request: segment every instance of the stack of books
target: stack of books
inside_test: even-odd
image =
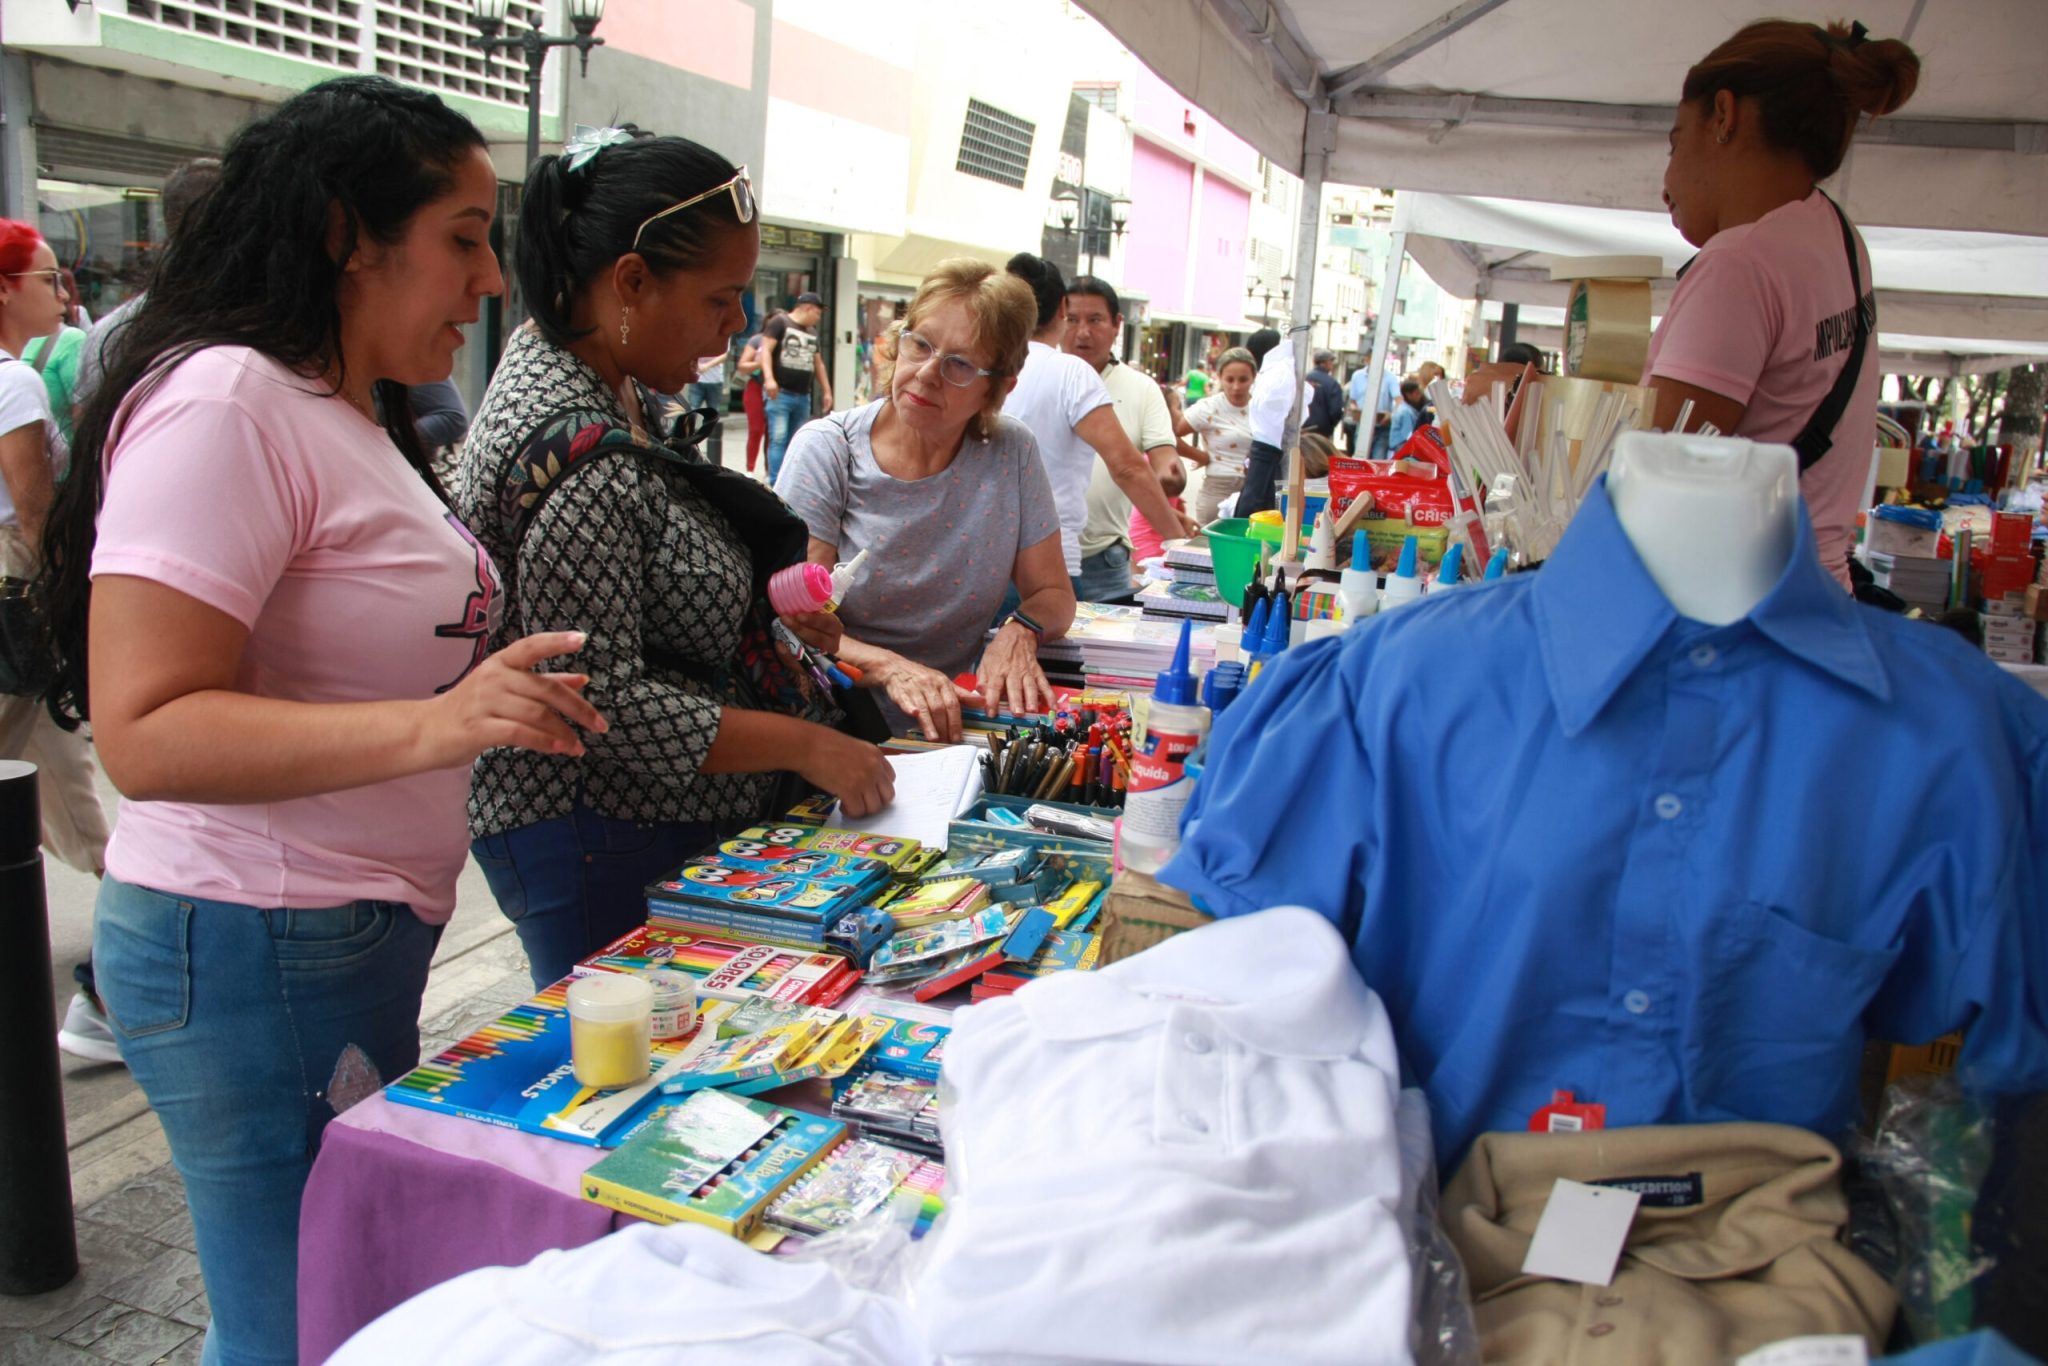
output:
[[[1232,605],[1225,603],[1217,587],[1212,583],[1155,582],[1146,585],[1137,595],[1137,602],[1146,618],[1177,622],[1185,617],[1201,623],[1222,623],[1231,615]]]
[[[1938,615],[1947,609],[1954,566],[1951,560],[1928,555],[1890,555],[1872,554],[1871,563],[1879,583],[1914,607],[1929,615]]]

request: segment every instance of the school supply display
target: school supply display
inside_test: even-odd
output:
[[[676,969],[698,978],[700,998],[738,1003],[759,995],[813,1005],[834,1005],[860,980],[860,972],[846,958],[834,953],[809,953],[783,946],[750,941],[741,937],[666,924],[656,915],[647,926],[631,931],[586,960],[588,966],[613,971],[638,971],[650,968]]]
[[[1021,962],[1012,961],[986,972],[976,987],[981,999],[1010,994],[1038,978],[1062,972],[1089,971],[1098,967],[1100,959],[1100,942],[1096,933],[1085,931],[1054,931],[1031,957]]]
[[[948,823],[979,797],[982,781],[978,749],[970,745],[953,745],[912,753],[897,753],[887,756],[895,779],[892,803],[862,818],[863,824],[873,831],[919,841],[926,845],[944,848]]]
[[[584,1174],[580,1187],[584,1199],[660,1223],[695,1221],[744,1240],[757,1233],[773,1200],[847,1137],[846,1124],[716,1092],[701,1092],[662,1114]]]
[[[1211,714],[1198,700],[1194,677],[1189,668],[1189,627],[1183,624],[1179,643],[1169,668],[1158,675],[1143,740],[1131,761],[1131,788],[1128,803],[1119,825],[1118,855],[1124,865],[1147,873],[1156,872],[1179,847],[1179,821],[1195,781],[1185,773],[1185,760],[1207,737]]]
[[[870,1064],[851,1072],[835,1089],[832,1116],[858,1126],[863,1136],[879,1139],[937,1157],[942,1155],[939,1125],[938,1083],[878,1069]]]
[[[818,1236],[850,1226],[885,1204],[927,1160],[919,1153],[866,1139],[858,1139],[845,1143],[811,1169],[768,1208],[767,1223],[798,1235]]]
[[[936,1083],[942,1066],[945,1043],[951,1032],[950,1026],[921,1020],[894,1019],[890,1030],[877,1044],[867,1060],[871,1068]]]
[[[877,1017],[850,1017],[837,1012],[814,1010],[756,1033],[720,1039],[695,1059],[668,1072],[662,1086],[663,1094],[674,1095],[721,1087],[735,1094],[750,1095],[817,1078],[836,1079],[849,1073],[888,1031],[891,1021]]]
[[[659,1086],[671,1069],[683,1067],[717,1043],[719,1022],[733,1007],[724,1001],[707,1002],[694,1028],[679,1039],[653,1041],[648,1047],[646,1079],[625,1088],[603,1090],[581,1086],[574,1077],[567,994],[573,982],[604,974],[585,965],[384,1087],[392,1102],[593,1146],[614,1146],[660,1103]]]
[[[1147,585],[1136,594],[1136,601],[1147,618],[1163,618],[1177,621],[1184,618],[1218,623],[1228,618],[1231,608],[1214,585],[1176,582],[1155,582]]]

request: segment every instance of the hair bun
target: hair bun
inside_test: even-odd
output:
[[[1853,109],[1873,117],[1889,115],[1905,104],[1915,92],[1921,68],[1919,56],[1905,43],[1895,39],[1867,39],[1838,21],[1826,28],[1831,48],[1829,69]]]

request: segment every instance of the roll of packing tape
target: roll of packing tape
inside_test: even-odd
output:
[[[1565,370],[1572,377],[1635,384],[1642,378],[1651,334],[1651,288],[1646,280],[1575,279],[1567,310],[1565,338]]]

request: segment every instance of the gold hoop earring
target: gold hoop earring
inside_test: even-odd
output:
[[[628,344],[629,328],[626,311],[622,308],[619,332],[619,343],[622,348]]]

